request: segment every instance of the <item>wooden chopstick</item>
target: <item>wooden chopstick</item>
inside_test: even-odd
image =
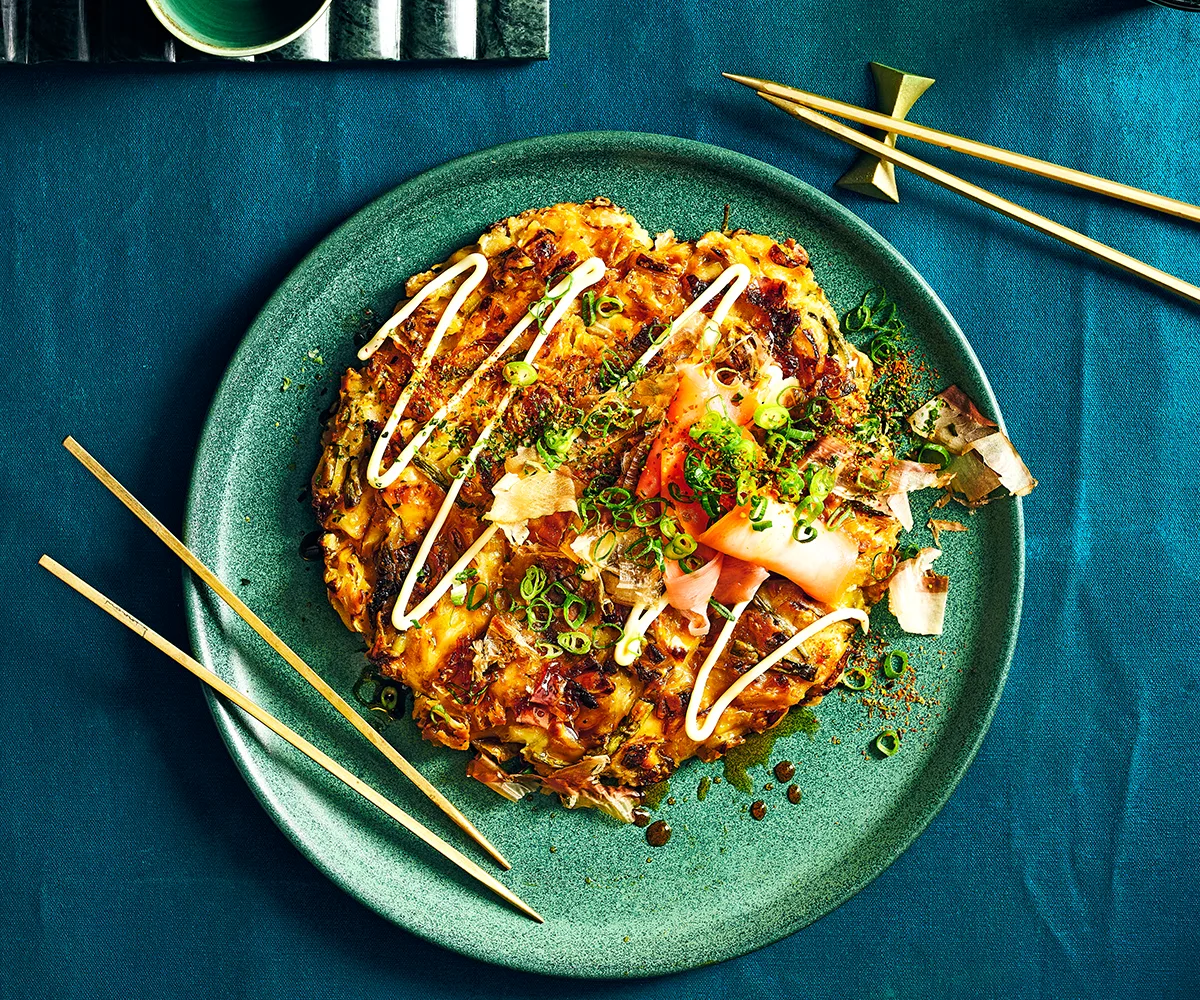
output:
[[[265,641],[370,742],[452,820],[506,870],[512,867],[498,850],[459,810],[386,740],[340,695],[266,625],[261,619],[85,449],[69,435],[62,443],[99,481],[131,511]]]
[[[750,87],[763,95],[770,95],[888,132],[894,133],[1003,165],[1190,221],[1200,222],[1200,206],[1152,193],[1135,187],[992,145],[959,136],[768,80],[725,73],[726,78]]]
[[[260,722],[403,826],[425,843],[536,922],[543,923],[544,918],[486,871],[323,752],[214,673],[59,563],[47,555],[42,555],[38,564],[167,655],[234,704]]]
[[[759,96],[824,133],[835,137],[861,150],[893,163],[984,206],[1147,280],[1196,304],[1200,304],[1200,288],[1155,267],[956,176],[925,161],[896,149],[830,118],[794,102],[760,92]]]

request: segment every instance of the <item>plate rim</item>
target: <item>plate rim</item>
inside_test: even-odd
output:
[[[218,412],[232,390],[239,361],[248,351],[260,324],[289,300],[291,291],[315,267],[353,237],[350,229],[373,215],[380,215],[394,199],[448,175],[518,151],[534,155],[567,144],[576,152],[593,147],[607,154],[661,154],[728,170],[743,178],[805,196],[813,202],[815,210],[874,246],[912,280],[947,324],[948,332],[981,382],[988,408],[1004,431],[1004,418],[986,372],[954,316],[916,268],[887,239],[834,198],[780,167],[725,147],[675,135],[614,130],[599,130],[534,136],[500,144],[460,156],[408,178],[374,198],[342,220],[304,255],[263,303],[228,362],[206,414],[192,465],[183,525],[184,542],[195,551],[205,488],[207,454],[218,435]],[[632,974],[641,977],[666,975],[738,958],[797,933],[851,899],[887,870],[926,830],[956,790],[986,739],[1005,687],[1018,638],[1023,606],[1026,564],[1023,500],[1011,497],[1014,538],[1011,585],[1012,616],[1002,648],[997,650],[992,686],[980,718],[927,808],[854,884],[797,919],[737,943],[714,945],[710,954],[688,964],[676,962]],[[431,933],[372,907],[351,883],[316,853],[304,829],[291,821],[268,787],[257,777],[238,731],[240,720],[212,690],[203,689],[213,720],[240,774],[275,824],[313,865],[343,891],[401,929],[448,950],[455,950]],[[185,568],[183,572],[184,607],[190,641],[199,659],[211,663],[203,588]],[[628,978],[599,971],[582,974],[551,971],[515,955],[504,961],[468,954],[471,959],[556,978],[615,980]]]

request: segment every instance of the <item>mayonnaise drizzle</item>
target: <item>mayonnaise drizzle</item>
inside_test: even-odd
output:
[[[641,369],[658,354],[676,330],[697,314],[719,293],[724,292],[706,328],[705,343],[710,348],[715,347],[720,335],[720,327],[734,304],[749,285],[751,273],[746,265],[739,263],[729,266],[673,320],[661,337],[647,349],[634,365],[634,369]],[[638,603],[631,609],[623,634],[614,651],[614,658],[619,665],[630,666],[636,659],[644,645],[646,631],[667,606],[666,598],[652,604]]]
[[[488,258],[476,251],[453,265],[427,283],[409,302],[390,318],[358,353],[359,360],[368,360],[382,345],[390,334],[409,318],[428,297],[468,269],[472,271],[461,283],[447,305],[417,365],[413,375],[399,396],[377,441],[368,462],[367,473],[368,482],[377,490],[390,486],[404,469],[394,466],[385,475],[380,475],[380,468],[387,445],[404,414],[411,397],[428,371],[430,364],[437,353],[445,333],[470,295],[482,280],[489,266]]]
[[[697,720],[708,679],[715,664],[726,646],[738,619],[750,601],[748,601],[736,605],[733,611],[733,620],[727,622],[697,675],[685,715],[685,731],[689,739],[700,744],[712,736],[724,712],[745,689],[772,667],[807,640],[831,624],[848,619],[857,619],[865,632],[869,631],[869,618],[865,612],[856,608],[843,608],[821,617],[780,646],[751,669],[737,678],[710,708],[703,726]]]
[[[751,272],[745,264],[738,263],[729,266],[698,296],[688,306],[668,327],[656,343],[652,343],[639,359],[635,367],[644,366],[658,354],[677,329],[702,310],[711,300],[728,287],[714,311],[710,322],[718,329],[735,302],[750,284]]]
[[[453,481],[423,540],[403,582],[392,615],[392,623],[400,632],[415,625],[419,617],[416,612],[427,613],[428,598],[409,615],[407,607],[418,577],[467,479],[465,472]],[[556,302],[548,316],[541,319],[539,331],[522,359],[529,364],[533,363],[557,323],[581,293],[604,277],[605,265],[602,259],[593,257],[580,264],[548,292],[545,299]],[[386,475],[393,482],[449,412],[459,405],[479,379],[506,353],[519,336],[540,318],[535,312],[536,303],[459,390],[408,443]],[[472,468],[498,423],[515,397],[516,387],[509,387],[466,458],[465,469]],[[433,588],[449,589],[455,576],[469,561],[463,557]],[[480,538],[493,536],[497,526],[492,526]],[[477,539],[474,545],[477,554],[486,543]]]
[[[644,647],[646,631],[656,618],[664,611],[668,604],[666,596],[652,603],[639,602],[633,606],[620,639],[614,649],[614,661],[621,666],[630,666],[635,662]]]
[[[395,481],[433,434],[441,422],[464,401],[481,378],[490,372],[519,338],[538,318],[531,309],[497,346],[458,390],[408,442],[390,469],[370,483],[377,489],[384,489]],[[580,293],[603,276],[605,264],[598,258],[589,258],[548,291],[546,298],[556,301],[555,307],[542,322],[542,331],[534,342],[536,354],[544,343],[545,338]],[[382,441],[376,443],[376,452],[381,456],[387,443]]]

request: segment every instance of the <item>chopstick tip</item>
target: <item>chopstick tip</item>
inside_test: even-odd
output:
[[[761,85],[767,81],[756,78],[743,75],[722,72],[722,76],[734,82],[753,88],[757,90]]]

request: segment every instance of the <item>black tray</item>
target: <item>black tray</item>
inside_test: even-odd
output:
[[[327,13],[304,36],[273,52],[240,62],[461,59],[545,59],[549,53],[549,0],[335,0]],[[143,0],[0,0],[0,62],[27,64],[55,61],[100,62],[184,62],[213,59],[179,42],[161,27]]]

